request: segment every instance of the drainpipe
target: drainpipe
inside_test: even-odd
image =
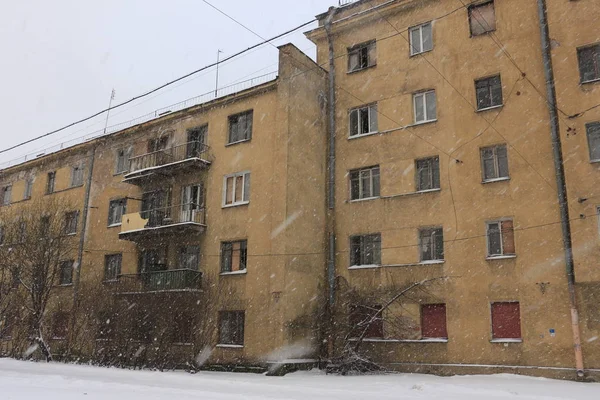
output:
[[[558,197],[561,219],[563,241],[565,252],[565,259],[571,314],[571,320],[577,375],[581,378],[584,374],[584,368],[581,344],[575,285],[575,276],[570,223],[567,192],[560,134],[554,76],[552,64],[550,39],[546,4],[546,0],[537,0],[540,24],[541,40],[547,95],[547,100],[550,116],[552,144],[557,186]]]
[[[334,343],[333,330],[334,325],[333,312],[333,307],[335,303],[335,267],[336,246],[335,223],[335,164],[336,158],[335,147],[336,125],[335,121],[336,111],[335,76],[334,50],[333,39],[331,31],[333,17],[336,12],[336,7],[330,7],[329,12],[324,25],[328,43],[329,54],[328,89],[328,128],[329,132],[328,139],[328,176],[327,189],[328,193],[327,197],[328,211],[328,254],[327,269],[328,291],[329,326],[328,347],[328,355],[330,359],[333,355],[333,347]]]
[[[82,226],[79,240],[77,260],[74,270],[73,289],[73,301],[69,333],[68,349],[68,353],[70,353],[73,339],[78,300],[83,253],[86,236],[87,224],[92,182],[93,173],[97,143],[92,148],[90,156],[89,169],[86,185],[82,218]]]

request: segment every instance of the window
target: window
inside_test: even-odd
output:
[[[416,27],[410,28],[410,54],[415,55],[429,51],[433,50],[432,24],[429,22]]]
[[[444,260],[444,253],[443,230],[440,226],[437,228],[428,228],[419,230],[419,234],[420,258],[422,262],[429,261],[437,261]]]
[[[421,335],[422,339],[428,339],[433,338],[446,339],[448,338],[446,322],[446,304],[423,304],[421,307]]]
[[[350,259],[351,266],[381,265],[381,236],[378,232],[377,234],[362,235],[352,236],[350,239],[351,250]]]
[[[221,245],[221,272],[224,273],[240,271],[245,271],[247,266],[247,240],[240,240],[242,241],[222,242]]]
[[[64,233],[67,235],[72,235],[77,233],[77,229],[79,212],[78,211],[74,211],[72,212],[68,212],[65,214],[65,218]]]
[[[231,345],[244,346],[244,333],[245,311],[221,311],[219,317],[220,321],[219,328],[219,344],[226,345]]]
[[[171,136],[167,134],[156,138],[150,139],[148,140],[147,145],[147,149],[148,153],[152,153],[162,151],[167,149],[169,144],[170,137]]]
[[[74,260],[68,260],[60,262],[59,267],[59,285],[71,285],[73,282],[73,268]]]
[[[578,49],[578,55],[580,75],[580,79],[581,83],[591,82],[593,81],[600,80],[600,43],[594,45]]]
[[[105,256],[104,281],[113,281],[117,280],[119,275],[121,274],[122,258],[122,254],[111,254]]]
[[[204,207],[204,195],[203,184],[196,184],[198,185],[183,186],[181,194],[181,222],[187,222],[204,223],[202,219],[203,215],[201,212]]]
[[[361,70],[376,65],[376,41],[370,41],[372,42],[363,43],[348,49],[348,72],[353,72]]]
[[[595,122],[586,125],[587,136],[588,140],[590,159],[592,162],[596,162],[600,161],[600,122]]]
[[[118,199],[110,201],[109,205],[108,216],[108,226],[112,226],[121,225],[122,221],[122,216],[126,213],[127,199],[123,198],[124,199]]]
[[[502,91],[502,87],[500,75],[482,79],[475,81],[476,90],[477,106],[477,110],[483,110],[489,108],[501,106],[503,102]]]
[[[225,175],[224,181],[223,204],[225,206],[230,206],[234,205],[245,204],[249,202],[250,186],[250,172],[244,172],[226,176]]]
[[[373,133],[378,131],[377,108],[376,104],[369,105],[350,110],[349,119],[350,117],[350,137],[351,137]]]
[[[5,241],[5,237],[4,228],[1,224],[0,227],[0,246],[4,244]]]
[[[66,312],[58,312],[54,314],[52,324],[52,339],[66,339],[68,335],[69,318],[69,314]]]
[[[350,199],[353,200],[375,198],[380,196],[380,170],[378,165],[371,167],[350,171],[349,175],[350,179]]]
[[[437,119],[436,108],[436,95],[434,90],[430,90],[430,91],[418,93],[413,95],[414,111],[414,120],[415,124],[416,124],[434,121]]]
[[[29,199],[31,198],[32,194],[33,184],[33,180],[32,178],[28,178],[25,182],[25,186],[23,198],[24,200]]]
[[[208,124],[202,126],[188,130],[187,135],[186,158],[200,157],[205,150],[206,138],[208,130]]]
[[[494,146],[488,147],[481,149],[481,157],[483,177],[484,182],[508,179],[509,177],[507,150],[506,145],[498,145]]]
[[[476,36],[495,31],[496,29],[496,21],[494,3],[495,2],[491,1],[485,3],[473,5],[468,8],[469,16],[471,36]]]
[[[75,187],[84,185],[83,184],[84,176],[84,169],[83,165],[72,166],[71,177],[71,187]]]
[[[438,156],[416,161],[416,165],[417,191],[425,191],[429,190],[440,189],[440,181],[439,158]]]
[[[253,111],[251,110],[235,115],[229,116],[229,131],[228,144],[233,144],[239,142],[250,140],[252,136],[253,116]]]
[[[519,302],[496,302],[491,304],[492,334],[492,339],[521,339],[520,307]]]
[[[365,338],[384,338],[384,325],[381,310],[383,306],[377,305],[354,305],[350,307],[349,323],[351,331],[351,337],[358,338],[365,332]]]
[[[55,190],[55,185],[56,173],[54,170],[53,172],[49,172],[47,175],[47,182],[46,189],[46,193],[49,194],[53,193]]]
[[[179,253],[179,269],[199,270],[200,254],[200,250],[199,246],[184,246],[180,248]]]
[[[13,185],[8,185],[3,187],[0,191],[2,205],[6,206],[11,204],[12,186]]]
[[[488,253],[489,257],[507,256],[515,255],[514,231],[513,226],[513,220],[504,220],[500,221],[487,222],[487,231]]]
[[[130,165],[129,159],[131,158],[132,150],[129,146],[129,148],[123,148],[118,150],[116,157],[115,174],[120,174],[129,171]]]

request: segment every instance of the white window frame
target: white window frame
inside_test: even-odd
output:
[[[591,139],[592,135],[598,135],[600,141],[600,120],[595,122],[591,122],[586,125],[586,137],[588,145],[588,150],[591,163],[595,163],[600,162],[600,156],[594,157],[592,145],[592,141]]]
[[[409,37],[410,55],[413,56],[425,53],[433,50],[433,29],[432,22],[430,21],[411,28],[409,30]],[[431,32],[431,49],[424,49],[423,32],[423,28],[427,27],[429,25]],[[414,31],[419,31],[419,50],[417,50],[413,44],[413,35],[412,35]]]
[[[109,201],[107,226],[110,227],[118,226],[122,225],[122,218],[124,214],[125,216],[127,205],[127,198],[117,198],[119,199],[114,199]],[[113,216],[111,213],[111,205],[116,202],[120,202],[121,214],[121,220],[114,222],[110,223]]]
[[[349,111],[348,116],[348,120],[349,138],[353,138],[365,136],[373,134],[378,133],[379,129],[378,124],[378,106],[376,102],[371,104],[365,105],[351,109]],[[361,111],[367,109],[369,132],[360,132],[361,127],[362,123]],[[353,134],[352,129],[352,113],[357,112],[357,126],[358,132],[355,134]],[[375,130],[371,130],[373,124],[377,125]]]
[[[379,165],[356,169],[349,171],[348,175],[349,179],[349,197],[351,202],[361,201],[380,198],[381,196],[381,170]],[[359,198],[352,198],[352,173],[355,172],[359,174]],[[367,171],[369,174],[369,190],[370,196],[364,196],[365,190],[363,184],[362,173]],[[375,170],[379,178],[379,195],[373,196],[375,187],[374,182]]]
[[[413,96],[413,105],[414,123],[415,125],[433,122],[437,120],[437,97],[435,89],[414,93]],[[429,93],[433,93],[434,97],[435,107],[435,115],[432,119],[428,114],[427,94],[431,94]],[[417,101],[421,101],[423,109],[424,120],[418,121],[417,118]]]
[[[432,227],[425,227],[419,228],[418,232],[419,248],[419,257],[420,263],[428,263],[445,261],[444,234],[442,226],[434,226]],[[423,256],[424,248],[423,250],[424,242],[424,238],[426,232],[430,235],[427,235],[431,241],[430,245],[431,247],[430,251],[432,258],[428,259],[424,259]],[[441,231],[442,237],[439,244],[435,238],[435,231]],[[437,249],[441,246],[442,252],[442,258],[435,258],[436,253],[435,249]]]
[[[488,259],[501,258],[512,258],[516,257],[516,243],[514,222],[514,218],[503,218],[495,220],[486,221],[486,246],[487,252],[486,256]],[[506,254],[504,248],[503,236],[502,227],[502,222],[506,221],[512,221],[513,225],[513,244],[515,248],[515,252],[510,254]],[[490,230],[490,225],[498,223],[500,242],[501,250],[501,254],[496,254],[492,255],[490,249],[490,236],[489,238]]]
[[[250,178],[250,171],[244,171],[237,173],[231,174],[224,176],[223,182],[222,201],[222,208],[233,207],[247,204],[250,202],[249,195],[250,187],[247,194],[246,191],[246,183]],[[235,182],[238,180],[234,179],[241,176],[243,177],[242,188],[241,187],[242,193],[242,201],[235,202],[237,188]],[[231,205],[226,203],[227,199],[227,180],[230,178],[234,178],[233,182],[234,182],[233,186],[232,201]]]

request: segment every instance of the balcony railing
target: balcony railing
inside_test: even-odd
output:
[[[181,163],[187,160],[191,161],[194,160],[199,161],[205,164],[209,162],[209,147],[198,140],[187,143],[141,155],[129,158],[129,174],[149,169],[167,166],[171,164]]]
[[[202,272],[189,269],[180,269],[178,270],[169,270],[127,275],[119,275],[116,285],[116,294],[123,294],[152,293],[163,292],[190,291],[199,291],[201,288]]]
[[[205,208],[195,203],[188,203],[178,206],[154,209],[131,214],[123,215],[120,236],[123,239],[128,239],[149,233],[165,232],[171,230],[178,232],[188,229],[192,232],[203,232],[205,227]]]

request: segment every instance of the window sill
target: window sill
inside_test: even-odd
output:
[[[106,227],[108,228],[113,228],[122,226],[122,223],[114,223],[116,224],[111,224]]]
[[[242,202],[225,205],[222,205],[222,208],[229,208],[242,206],[250,204],[249,203],[249,201],[244,201],[246,202]]]
[[[400,197],[405,197],[418,195],[422,195],[426,194],[431,193],[441,192],[441,188],[437,188],[435,189],[431,189],[412,192],[394,195],[385,196],[381,196],[381,198],[386,199],[390,199]]]
[[[218,348],[222,348],[239,349],[243,349],[244,347],[244,345],[226,344],[217,344],[216,347]]]
[[[244,271],[221,272],[220,275],[221,276],[232,276],[241,275],[245,275],[247,274],[247,270],[243,270]]]
[[[490,340],[490,343],[521,343],[524,341],[521,339],[508,338],[506,339],[494,339]]]
[[[594,164],[600,164],[600,159],[594,159],[589,161],[591,162],[589,163]]]
[[[372,197],[357,199],[350,200],[347,202],[352,203],[358,203],[362,202],[375,200],[380,198],[379,196],[377,197]]]
[[[432,260],[430,261],[424,261],[415,263],[399,264],[390,264],[382,265],[385,267],[404,267],[421,266],[436,265],[440,265],[445,264],[445,260]]]
[[[433,51],[433,47],[432,49],[419,52],[412,54],[410,54],[409,58],[411,58],[426,54],[427,53],[429,53]]]
[[[499,178],[486,180],[482,181],[482,184],[489,184],[499,182],[509,181],[512,179],[509,177],[502,177],[504,178]]]
[[[82,184],[72,185],[67,189],[73,189],[80,188],[84,186],[83,182]]]
[[[351,270],[373,269],[377,269],[382,267],[382,265],[379,265],[374,264],[370,265],[354,265],[349,267],[348,269]]]
[[[477,34],[470,33],[470,38],[474,38],[481,37],[489,36],[489,34],[493,33],[497,30],[496,29],[492,29],[492,30],[487,31]]]
[[[373,64],[363,68],[357,69],[351,71],[347,71],[348,76],[349,75],[354,74],[367,70],[374,68],[378,65],[377,64]]]
[[[225,147],[233,146],[237,144],[245,143],[246,142],[250,142],[251,140],[251,138],[247,139],[245,139],[234,142],[228,143],[225,144]]]
[[[581,81],[580,84],[581,85],[592,84],[596,83],[600,83],[600,78],[596,78],[598,79],[594,79],[585,81]]]
[[[518,257],[515,255],[503,255],[501,256],[490,256],[486,257],[486,260],[489,261],[499,260],[514,259]]]
[[[497,105],[476,110],[477,113],[482,112],[498,109],[504,107],[504,104],[499,104],[501,105]]]
[[[73,283],[68,283],[70,284],[60,284],[56,285],[57,287],[64,288],[68,288],[73,286]]]
[[[76,236],[77,234],[77,232],[73,232],[75,233],[67,233],[63,236],[73,237],[71,236]]]
[[[352,140],[370,136],[372,136],[380,134],[382,132],[376,131],[372,132],[371,132],[360,134],[352,135],[348,137],[348,140]]]
[[[430,124],[435,123],[439,120],[436,119],[432,119],[432,120],[421,121],[413,123],[411,126],[414,127]]]

